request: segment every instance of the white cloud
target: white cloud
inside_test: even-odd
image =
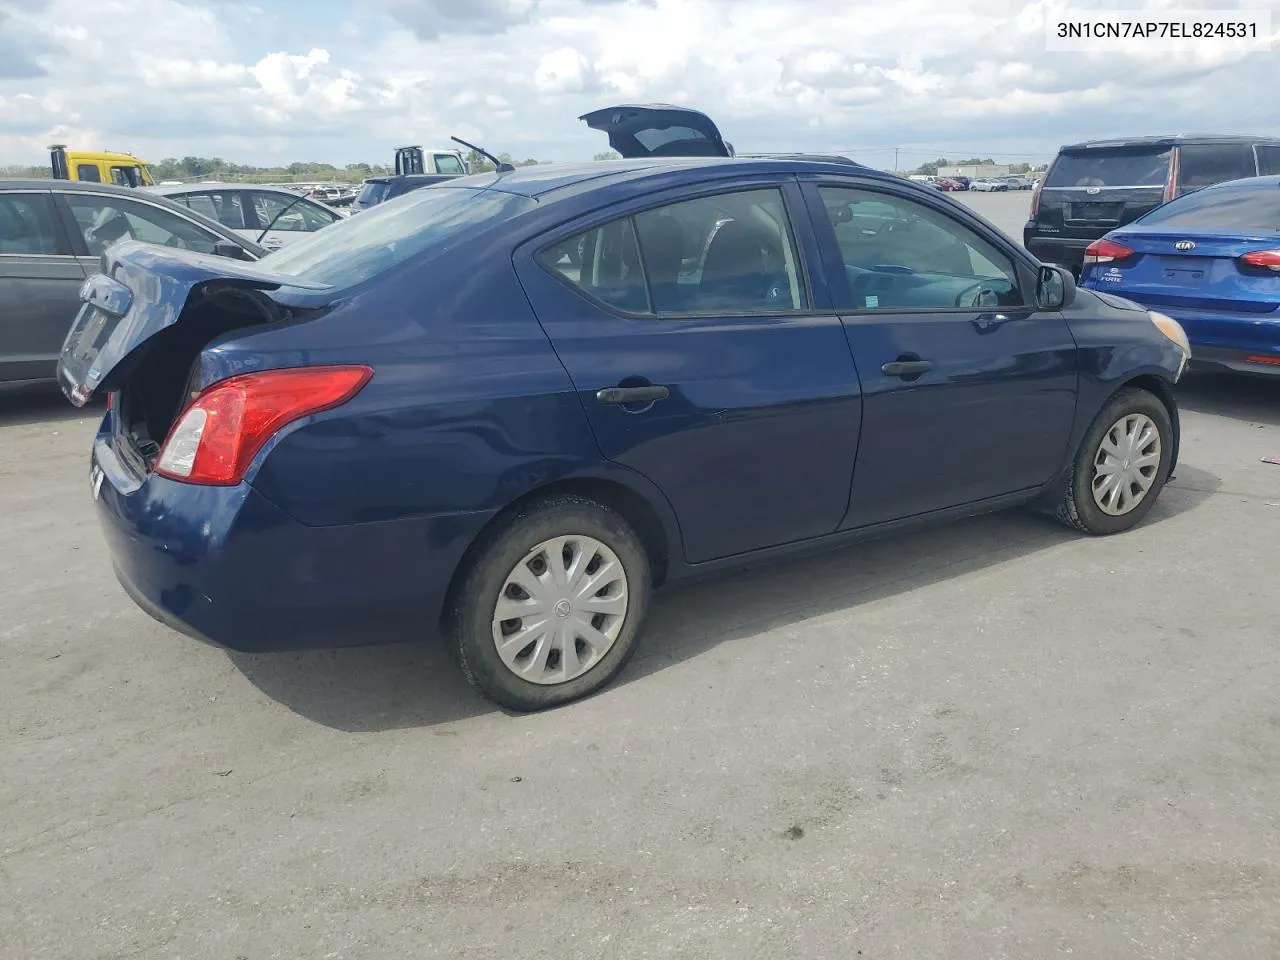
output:
[[[0,0],[0,163],[38,163],[50,138],[130,149],[148,157],[200,154],[252,162],[310,159],[387,161],[399,142],[445,142],[451,133],[524,156],[566,160],[591,156],[604,142],[573,118],[609,102],[657,100],[692,104],[710,113],[740,150],[842,150],[869,163],[889,163],[896,145],[911,164],[943,152],[1046,156],[1061,142],[1093,136],[1202,130],[1277,132],[1280,102],[1264,93],[1274,85],[1276,53],[1242,55],[1208,44],[1195,52],[1080,55],[1045,52],[1044,18],[1069,6],[1064,0],[907,0],[876,6],[829,0],[429,0],[326,0],[313,17],[283,19],[234,0],[99,0],[90,23],[75,0]],[[1204,0],[1167,0],[1145,4],[1149,10],[1202,9]],[[1280,0],[1241,0],[1241,9],[1270,8],[1280,28]],[[1070,7],[1115,5],[1073,0]]]

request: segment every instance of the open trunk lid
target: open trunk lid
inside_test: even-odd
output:
[[[81,290],[82,305],[65,340],[58,364],[58,381],[64,393],[75,406],[83,406],[97,394],[114,389],[153,337],[178,323],[194,289],[214,285],[251,290],[272,290],[287,287],[301,291],[324,292],[329,286],[271,272],[267,266],[129,240],[114,245],[103,254],[102,272],[87,280]]]
[[[733,155],[732,147],[724,141],[717,127],[707,115],[692,109],[665,104],[621,105],[593,111],[580,117],[590,128],[607,133],[611,147],[625,159],[672,157],[728,157]]]

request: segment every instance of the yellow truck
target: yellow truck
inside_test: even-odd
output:
[[[122,186],[149,186],[155,184],[147,163],[130,154],[110,152],[70,150],[64,145],[52,145],[50,149],[52,172],[55,179],[110,183]]]

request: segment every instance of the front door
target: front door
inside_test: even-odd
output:
[[[795,181],[755,180],[715,194],[632,210],[585,231],[568,229],[517,260],[523,285],[575,386],[604,456],[645,476],[663,492],[676,512],[688,562],[705,561],[834,532],[845,511],[862,410],[858,381],[839,317],[815,310],[815,292],[806,281],[798,246],[813,247],[812,234]]]
[[[65,233],[58,222],[50,191],[0,191],[0,383],[54,378],[58,353],[80,306],[79,292],[87,274],[72,255]]]
[[[1053,478],[1065,460],[1075,414],[1078,368],[1076,345],[1062,314],[1036,311],[1027,282],[999,238],[938,203],[872,187],[810,184],[804,190],[819,231],[835,297],[862,382],[864,398],[863,430],[845,528],[862,527],[991,499],[1038,487]]]

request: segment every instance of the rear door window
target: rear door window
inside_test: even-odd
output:
[[[1130,187],[1136,186],[1149,187],[1164,186],[1167,180],[1171,155],[1170,148],[1136,149],[1099,149],[1059,154],[1043,185],[1047,188]]]
[[[229,228],[239,230],[253,228],[246,220],[242,191],[211,191],[174,196],[171,199]]]
[[[1207,144],[1186,144],[1180,147],[1179,166],[1181,187],[1192,189],[1256,175],[1255,163],[1251,144],[1246,142],[1227,142]]]
[[[1271,234],[1280,229],[1280,187],[1262,184],[1255,180],[1220,186],[1210,190],[1201,190],[1177,199],[1156,209],[1140,220],[1140,225],[1157,225],[1189,229],[1263,231]]]
[[[64,198],[79,228],[90,256],[98,256],[118,240],[131,239],[209,254],[214,253],[216,244],[221,238],[172,212],[153,205],[115,196],[65,194]]]
[[[100,170],[96,164],[79,164],[77,167],[77,176],[80,181],[87,182],[101,182]]]
[[[51,196],[46,193],[12,193],[0,195],[0,255],[55,255],[60,254],[54,209]]]
[[[1264,176],[1280,174],[1280,145],[1264,145],[1260,144],[1255,146],[1255,151],[1259,174]]]

